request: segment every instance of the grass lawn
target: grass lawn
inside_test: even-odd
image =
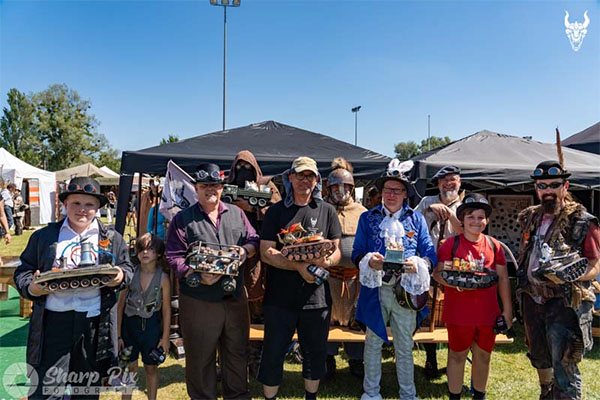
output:
[[[536,371],[531,367],[526,355],[522,326],[517,325],[518,337],[513,344],[497,346],[492,356],[492,365],[488,388],[489,399],[537,399],[539,395]],[[4,370],[8,362],[24,361],[25,355],[27,321],[18,317],[18,296],[12,287],[10,301],[0,303],[0,365],[0,372]],[[362,392],[362,381],[349,374],[347,363],[343,354],[336,357],[338,369],[335,379],[320,388],[319,397],[329,399],[358,399]],[[160,383],[158,399],[188,399],[184,380],[185,362],[173,360],[170,356],[159,369]],[[418,349],[414,349],[416,391],[420,399],[446,399],[446,375],[430,382],[424,379],[423,372],[425,361],[425,351]],[[583,377],[584,399],[600,399],[600,380],[597,375],[600,370],[600,347],[597,340],[594,348],[580,365]],[[303,399],[304,395],[301,371],[301,365],[286,362],[283,382],[279,399]],[[389,399],[398,398],[398,388],[395,375],[395,367],[389,351],[385,351],[386,356],[383,361],[382,396]],[[0,244],[0,255],[20,255],[32,231],[27,231],[21,236],[13,236],[13,242],[8,246]],[[262,387],[256,380],[251,379],[250,385],[253,398],[262,398]],[[438,350],[438,362],[441,368],[446,364],[447,351],[445,347]],[[145,381],[143,368],[140,368],[138,387],[145,388]],[[147,398],[141,390],[134,393],[134,400]],[[465,375],[465,384],[469,386],[470,367],[468,363]],[[105,394],[101,399],[118,399],[121,395]]]

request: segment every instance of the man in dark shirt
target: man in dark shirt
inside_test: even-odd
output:
[[[195,272],[184,262],[189,245],[197,241],[242,246],[245,250],[242,255],[244,261],[255,254],[259,243],[259,238],[241,209],[231,204],[224,204],[220,199],[223,188],[223,177],[216,164],[200,164],[195,175],[195,188],[199,202],[177,213],[169,227],[166,248],[166,258],[180,281],[180,321],[182,329],[186,359],[185,375],[188,394],[191,399],[217,399],[216,352],[218,348],[223,374],[223,397],[227,399],[250,399],[247,383],[247,346],[249,330],[249,322],[247,296],[243,288],[243,269],[236,279],[236,289],[232,292],[226,291],[222,284],[223,275],[202,272],[200,284],[194,287],[187,284],[186,278]]]
[[[264,219],[261,244],[261,260],[268,265],[266,289],[264,303],[265,329],[263,352],[258,378],[263,384],[265,399],[275,399],[282,379],[284,357],[293,335],[297,331],[303,357],[303,374],[307,399],[315,399],[320,379],[324,376],[331,306],[331,298],[328,283],[316,284],[314,276],[307,270],[311,264],[327,268],[340,262],[339,242],[341,231],[335,208],[321,199],[321,178],[315,161],[307,157],[301,157],[293,161],[291,168],[282,174],[287,197],[269,209]],[[324,238],[333,240],[337,246],[335,252],[329,256],[313,259],[308,262],[289,260],[279,252],[283,246],[277,239],[278,232],[300,222],[306,229],[322,233]]]

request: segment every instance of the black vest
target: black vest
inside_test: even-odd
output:
[[[180,212],[182,213],[182,224],[185,230],[185,235],[188,246],[197,241],[227,245],[236,245],[241,246],[245,244],[247,232],[242,217],[242,211],[235,205],[227,204],[225,209],[220,215],[220,222],[218,231],[217,231],[206,213],[200,209],[199,204],[195,204]],[[209,286],[201,284],[195,288],[189,287],[185,282],[185,278],[180,280],[180,291],[184,294],[205,301],[217,302],[223,299],[224,295],[232,295],[239,298],[242,293],[243,287],[243,270],[245,264],[240,269],[239,274],[236,278],[236,290],[231,294],[224,291],[221,284],[222,279],[214,284]]]

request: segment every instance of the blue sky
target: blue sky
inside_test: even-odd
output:
[[[599,2],[555,1],[285,1],[242,0],[241,7],[228,10],[228,53],[227,128],[231,128],[271,119],[354,143],[353,105],[363,106],[358,115],[358,145],[392,156],[395,142],[427,138],[427,114],[431,115],[431,135],[460,138],[484,129],[521,136],[530,135],[541,141],[554,141],[554,127],[559,126],[564,138],[600,121],[600,12]],[[25,92],[40,91],[55,83],[64,83],[92,102],[91,112],[101,121],[100,130],[118,150],[135,150],[152,146],[171,133],[186,138],[221,129],[223,8],[211,6],[208,1],[7,1],[0,2],[0,107],[5,107],[7,90],[13,87]],[[582,21],[586,9],[591,21],[580,52],[573,52],[564,31],[564,10],[569,11],[571,21]]]

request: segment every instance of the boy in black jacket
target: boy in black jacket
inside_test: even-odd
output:
[[[120,234],[102,224],[96,217],[98,209],[106,204],[108,200],[100,191],[99,183],[90,177],[76,177],[71,180],[67,190],[59,195],[67,214],[65,219],[56,223],[51,223],[33,234],[20,258],[22,263],[15,271],[14,280],[19,294],[33,302],[33,312],[30,318],[27,352],[27,362],[35,368],[39,381],[37,388],[29,398],[34,399],[46,398],[52,394],[43,390],[59,390],[54,394],[62,397],[61,390],[65,389],[73,395],[84,393],[77,398],[98,398],[99,393],[94,390],[84,392],[85,386],[102,387],[101,378],[107,375],[117,356],[117,292],[130,283],[133,273],[126,244]],[[74,244],[84,240],[91,241],[97,264],[114,263],[121,271],[103,288],[89,288],[51,293],[34,281],[38,275],[60,265],[59,260],[63,254],[67,256],[67,268],[75,268],[80,260],[80,252],[72,251]]]

